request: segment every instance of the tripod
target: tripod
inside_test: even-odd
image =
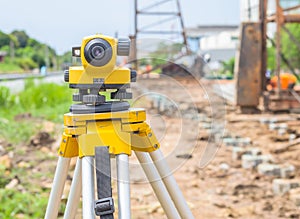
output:
[[[78,89],[79,93],[73,95],[73,101],[81,103],[72,105],[69,113],[64,115],[64,124],[65,128],[59,150],[59,157],[45,217],[47,219],[56,218],[59,210],[61,198],[68,173],[69,164],[72,157],[78,157],[64,215],[65,219],[74,218],[82,196],[82,211],[84,219],[93,219],[96,215],[103,219],[113,219],[115,210],[112,196],[110,159],[115,157],[117,162],[118,212],[119,219],[131,219],[130,207],[129,164],[129,157],[133,151],[138,159],[150,183],[168,218],[175,219],[184,218],[189,219],[194,218],[186,203],[182,194],[159,148],[160,146],[153,132],[146,122],[146,113],[144,109],[130,109],[128,102],[123,100],[132,98],[132,94],[125,90],[130,87],[130,82],[136,82],[136,72],[124,67],[116,67],[116,56],[129,56],[130,42],[126,39],[116,39],[99,34],[83,38],[81,47],[72,47],[72,56],[81,58],[82,66],[71,66],[65,73],[65,82],[69,82],[69,88]],[[117,90],[110,95],[116,101],[106,101],[105,96],[100,94],[100,91]],[[98,199],[95,200],[94,172],[96,172],[97,190]]]
[[[65,128],[61,144],[59,150],[59,157],[45,217],[47,219],[56,218],[60,206],[60,202],[68,172],[69,163],[71,158],[78,156],[70,191],[64,215],[64,218],[74,218],[82,195],[82,208],[83,218],[90,219],[95,217],[95,212],[102,219],[113,218],[114,206],[111,196],[111,187],[102,184],[98,177],[101,173],[108,179],[102,181],[110,182],[110,157],[116,157],[117,164],[118,214],[119,219],[131,219],[130,203],[129,168],[128,160],[133,150],[168,218],[193,218],[193,216],[164,158],[162,153],[159,148],[160,146],[153,132],[146,122],[146,113],[144,109],[129,109],[120,111],[80,114],[70,113],[64,114],[64,122]],[[95,202],[94,192],[94,160],[96,160],[96,170],[99,200]],[[103,186],[107,191],[102,191],[101,186]]]

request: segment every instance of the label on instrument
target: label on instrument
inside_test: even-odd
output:
[[[104,78],[94,78],[93,81],[94,84],[104,84]]]

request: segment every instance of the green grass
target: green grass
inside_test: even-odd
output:
[[[0,189],[0,218],[5,219],[18,218],[43,218],[46,207],[48,201],[47,196],[39,193],[33,194],[10,189]]]
[[[37,127],[35,124],[31,124],[28,122],[16,122],[12,120],[11,120],[6,123],[0,123],[0,136],[1,136],[6,139],[13,143],[27,142],[30,137],[36,132],[38,128]]]
[[[18,94],[12,94],[8,88],[4,87],[0,87],[0,137],[4,138],[10,142],[14,143],[27,142],[28,140],[41,126],[36,118],[40,118],[59,123],[63,123],[63,114],[69,111],[69,107],[72,103],[72,91],[67,86],[50,83],[44,83],[34,84],[33,80],[26,80],[24,91]],[[29,113],[34,117],[30,119],[16,120],[14,116],[25,113]]]
[[[26,151],[18,150],[18,145],[22,144],[26,145],[31,137],[39,131],[42,127],[41,121],[47,120],[63,124],[63,114],[69,111],[69,107],[72,103],[72,92],[67,86],[50,83],[39,83],[35,84],[33,80],[27,80],[25,84],[25,90],[17,94],[11,93],[9,89],[5,87],[0,87],[0,137],[11,143],[11,146],[4,148],[8,151],[14,151],[16,156],[25,156]],[[29,167],[20,168],[16,166],[8,170],[4,166],[0,166],[0,219],[21,218],[29,219],[34,218],[43,218],[45,213],[46,207],[48,200],[49,190],[41,188],[34,183],[38,182],[43,177],[47,177],[52,178],[53,172],[45,173],[40,172],[32,173]],[[36,159],[29,161],[30,166],[35,166],[43,160],[53,159],[52,157],[38,150],[33,152],[31,156]],[[16,187],[12,189],[5,189],[5,186],[17,175],[23,190]],[[33,116],[23,119],[16,119],[16,115],[25,114],[29,113]],[[63,209],[65,205],[62,203],[61,208]]]
[[[1,62],[0,65],[0,73],[9,73],[22,72],[24,71],[21,67],[16,64],[12,62]]]
[[[26,190],[27,191],[18,191],[16,188],[12,189],[6,189],[4,188],[9,182],[16,174],[20,175],[22,171],[24,175],[24,169],[13,169],[8,175],[4,166],[0,166],[0,204],[1,202],[0,209],[0,218],[2,219],[19,218],[17,217],[24,218],[41,218],[43,217],[47,202],[47,193],[41,193],[43,192],[35,193],[31,192]]]

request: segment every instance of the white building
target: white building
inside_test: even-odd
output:
[[[194,39],[194,47],[199,55],[203,55],[208,54],[211,59],[211,64],[210,62],[211,67],[215,68],[219,68],[221,62],[226,61],[234,57],[238,43],[239,37],[239,25],[209,25],[207,26],[199,26],[195,28],[187,28],[187,33],[188,39]]]
[[[215,61],[219,62],[226,61],[235,56],[235,53],[238,45],[239,37],[239,30],[237,29],[234,31],[227,31],[221,32],[215,35],[204,37],[200,40],[200,49],[201,47],[200,53],[205,54],[209,54],[211,57],[211,61]]]

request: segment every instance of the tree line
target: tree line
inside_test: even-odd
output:
[[[67,53],[61,56],[57,55],[56,51],[48,45],[42,43],[35,39],[30,37],[25,31],[21,30],[15,30],[8,34],[0,31],[0,51],[6,53],[3,63],[0,64],[0,72],[2,71],[1,66],[9,66],[11,70],[18,69],[28,71],[39,68],[39,69],[44,66],[50,69],[61,69],[62,65],[66,62],[71,63],[71,56],[70,52]]]

